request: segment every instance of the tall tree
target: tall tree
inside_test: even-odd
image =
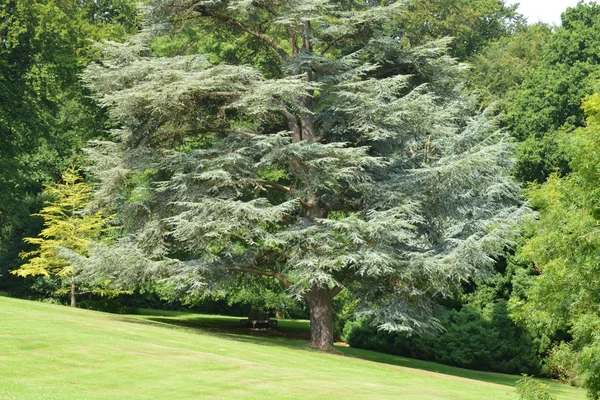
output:
[[[92,187],[83,182],[78,170],[72,167],[62,175],[62,182],[46,188],[46,194],[51,198],[37,216],[43,217],[44,227],[38,237],[23,239],[28,243],[37,247],[20,255],[29,261],[11,273],[24,277],[31,275],[53,275],[70,277],[71,283],[71,306],[76,307],[76,277],[78,272],[60,252],[61,247],[83,256],[88,255],[90,248],[91,240],[96,239],[103,233],[107,231],[109,219],[103,217],[100,212],[93,214],[85,213],[85,209],[89,204],[91,199]]]
[[[463,279],[484,275],[510,240],[512,222],[526,212],[518,198],[518,190],[506,174],[510,147],[487,114],[473,114],[474,102],[460,91],[457,77],[465,68],[447,55],[448,40],[407,48],[398,39],[392,23],[403,11],[402,2],[386,2],[386,6],[363,1],[163,1],[150,2],[148,29],[129,44],[104,46],[105,60],[88,68],[84,78],[104,106],[109,107],[116,126],[113,142],[96,142],[92,154],[102,186],[97,200],[121,210],[121,220],[151,257],[177,259],[171,276],[194,290],[202,279],[219,279],[232,274],[251,274],[272,277],[293,295],[305,299],[310,309],[312,346],[326,350],[332,347],[332,298],[352,284],[359,302],[358,313],[369,314],[381,329],[420,331],[439,326],[430,313],[436,297],[449,294]],[[152,40],[154,34],[169,35],[176,43],[184,33],[180,55],[198,47],[190,38],[214,43],[215,37],[232,37],[253,46],[253,57],[230,57],[225,64],[222,50],[204,55],[153,56],[159,42]]]

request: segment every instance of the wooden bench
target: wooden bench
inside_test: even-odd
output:
[[[277,325],[278,321],[273,319],[240,319],[240,325],[243,326],[250,326],[254,329],[259,328],[266,328],[277,329]]]

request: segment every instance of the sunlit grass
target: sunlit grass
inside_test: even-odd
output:
[[[339,354],[328,354],[308,349],[305,340],[287,338],[288,334],[301,336],[307,332],[306,321],[280,321],[280,336],[273,338],[237,329],[239,318],[207,316],[194,314],[154,312],[135,316],[120,316],[0,297],[0,399],[190,399],[194,398],[293,399],[319,398],[370,399],[517,399],[512,385],[519,377],[463,370],[361,350],[339,347]],[[560,399],[584,399],[583,390],[552,384]]]

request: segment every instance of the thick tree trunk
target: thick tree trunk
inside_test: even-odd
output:
[[[309,306],[310,312],[310,329],[311,335],[310,346],[322,350],[333,350],[333,311],[331,295],[328,289],[323,287],[313,287],[305,296]]]
[[[75,277],[76,276],[72,275],[71,286],[71,304],[70,302],[71,307],[76,307],[76,290]]]

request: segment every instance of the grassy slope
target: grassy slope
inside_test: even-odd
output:
[[[517,399],[511,384],[518,378],[503,375],[469,371],[353,349],[340,348],[347,355],[325,354],[307,349],[304,341],[218,333],[203,333],[191,328],[173,327],[168,320],[180,321],[190,317],[166,314],[161,322],[148,321],[149,316],[125,317],[0,297],[0,399],[128,399],[259,398],[300,399],[311,398],[380,399],[400,397],[406,399]],[[554,385],[563,399],[584,399],[583,392],[569,387]],[[290,326],[302,331],[298,323],[289,322]],[[407,363],[419,369],[406,368]],[[234,318],[225,324],[238,322]],[[478,380],[457,376],[461,374]],[[436,369],[445,374],[430,371]]]

